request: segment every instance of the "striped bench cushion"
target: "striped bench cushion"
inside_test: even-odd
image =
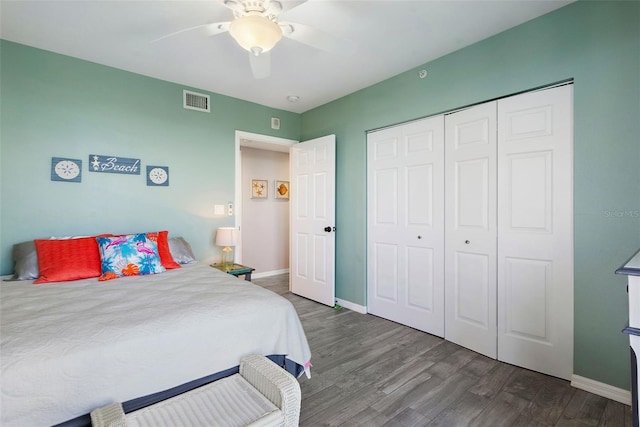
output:
[[[126,417],[127,427],[174,427],[178,425],[201,426],[218,426],[231,427],[238,426],[276,425],[283,418],[280,410],[249,383],[239,373],[143,409],[127,414]]]

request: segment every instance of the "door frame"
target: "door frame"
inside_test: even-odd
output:
[[[234,202],[228,202],[234,204],[234,226],[240,230],[242,226],[242,167],[241,146],[270,151],[276,151],[289,153],[289,147],[298,143],[300,141],[237,130],[235,132],[235,181]],[[235,248],[235,258],[238,263],[242,264],[242,238],[239,243]]]

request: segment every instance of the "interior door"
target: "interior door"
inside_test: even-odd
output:
[[[573,138],[572,85],[559,87],[515,96],[498,101],[498,296],[498,358],[503,361],[569,380],[573,372],[573,165]]]
[[[369,133],[367,139],[368,172],[367,266],[368,312],[438,336],[444,336],[444,120],[443,115]]]
[[[293,293],[333,307],[335,302],[335,134],[293,145],[290,149],[290,252],[290,288]]]
[[[495,359],[497,354],[496,291],[496,110],[496,102],[489,102],[445,116],[445,339],[461,345]]]

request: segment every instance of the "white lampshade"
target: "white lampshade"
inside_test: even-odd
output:
[[[237,228],[231,227],[221,227],[217,229],[215,244],[218,246],[230,247],[238,245],[239,240],[239,232]]]
[[[232,36],[242,48],[257,55],[270,50],[279,42],[282,37],[282,31],[278,24],[271,20],[261,15],[247,15],[238,18],[232,21],[229,27],[229,32]]]

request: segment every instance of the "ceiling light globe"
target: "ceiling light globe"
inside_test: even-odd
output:
[[[231,22],[229,29],[231,35],[243,49],[256,54],[269,51],[279,42],[282,37],[282,32],[278,24],[263,16],[257,15],[247,15],[236,19]]]

